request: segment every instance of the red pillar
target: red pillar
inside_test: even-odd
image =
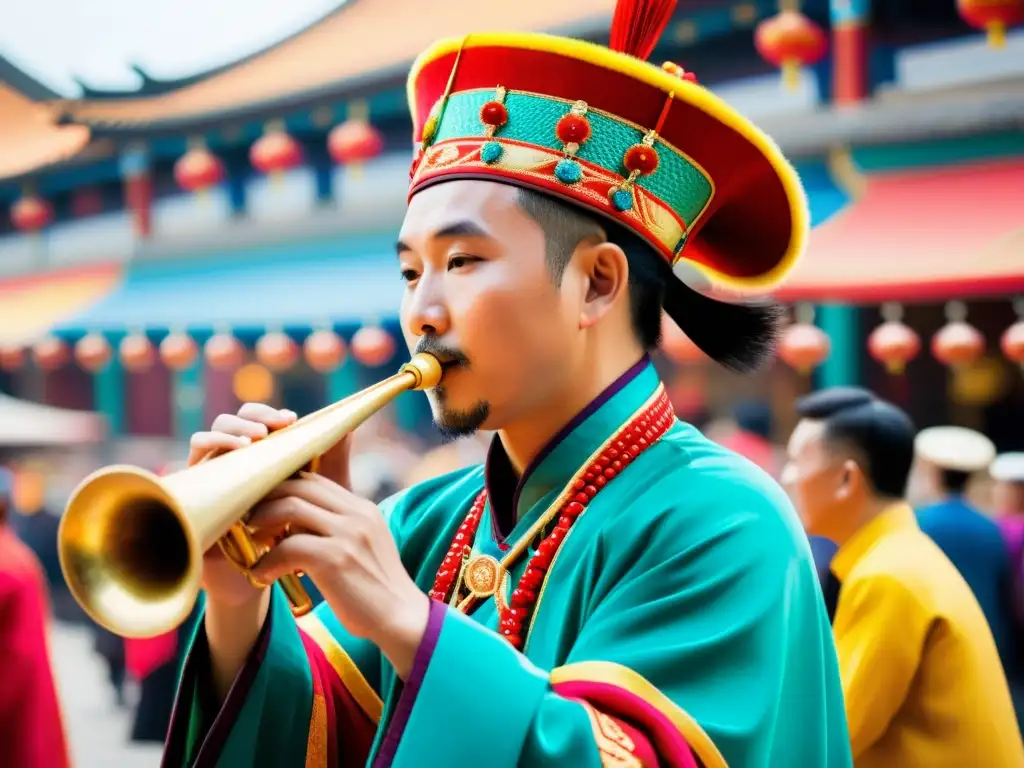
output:
[[[868,60],[869,0],[831,0],[833,80],[833,103],[837,105],[855,104],[866,98],[869,92],[868,71]]]
[[[135,234],[139,239],[146,239],[150,236],[151,226],[152,182],[148,158],[143,148],[133,148],[126,151],[122,157],[121,164],[125,203],[132,217]]]

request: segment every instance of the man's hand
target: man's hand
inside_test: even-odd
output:
[[[250,525],[260,530],[279,531],[286,528],[291,534],[271,549],[252,570],[253,577],[267,584],[290,572],[303,571],[313,580],[343,626],[354,635],[368,639],[380,648],[402,679],[407,677],[426,628],[429,610],[429,599],[416,585],[405,570],[387,523],[377,505],[353,494],[337,483],[321,475],[303,473],[300,479],[286,481],[254,510]]]

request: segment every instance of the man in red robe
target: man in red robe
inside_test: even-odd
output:
[[[65,768],[69,763],[60,709],[50,663],[47,630],[49,607],[48,591],[42,567],[34,553],[18,538],[6,521],[12,510],[11,494],[13,482],[12,474],[0,466],[0,764],[28,768]]]

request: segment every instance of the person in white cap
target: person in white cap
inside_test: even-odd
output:
[[[1024,451],[1000,454],[991,464],[989,472],[995,483],[993,491],[994,510],[1007,547],[1011,565],[1011,580],[1013,587],[1014,647],[1017,651],[1015,668],[1007,668],[1007,676],[1010,684],[1019,721],[1024,720],[1024,654],[1020,650],[1024,644]]]
[[[1011,549],[1011,553],[1020,554],[1024,546],[1024,452],[1002,453],[994,459],[990,467],[990,474],[995,483],[993,491],[993,506],[1000,526]]]
[[[993,634],[1005,669],[1011,669],[1013,656],[1012,609],[1009,593],[1010,561],[998,525],[971,505],[964,494],[974,474],[988,468],[996,454],[995,446],[987,437],[973,430],[950,425],[921,430],[915,441],[915,451],[921,469],[930,472],[942,498],[937,502],[919,509],[917,515],[920,528],[931,537],[958,569],[973,591],[984,612]]]

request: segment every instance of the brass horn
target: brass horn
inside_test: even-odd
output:
[[[250,537],[244,520],[250,509],[280,483],[302,470],[404,391],[434,388],[442,376],[441,364],[433,356],[421,353],[384,381],[317,411],[249,446],[215,457],[163,478],[137,467],[121,465],[103,468],[85,478],[71,495],[58,532],[59,558],[64,577],[74,598],[94,621],[118,635],[136,638],[152,637],[174,629],[187,619],[201,588],[204,553],[216,543],[244,573],[262,556]],[[295,573],[280,580],[297,616],[309,611],[312,604]]]

